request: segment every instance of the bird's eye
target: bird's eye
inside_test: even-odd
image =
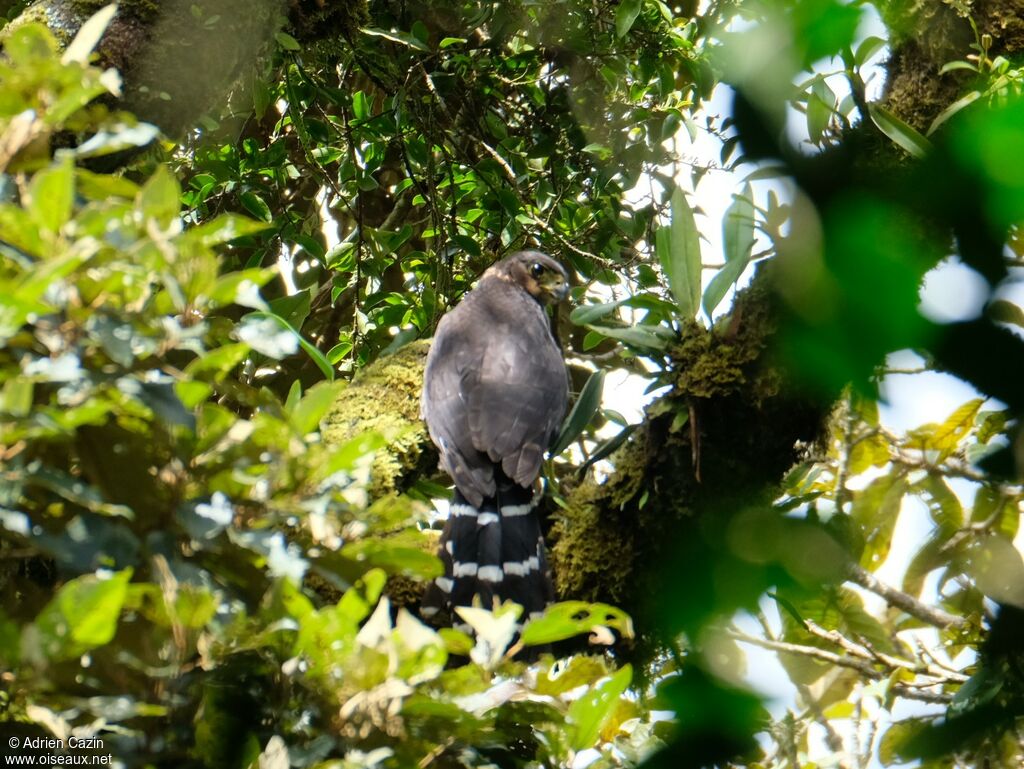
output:
[[[531,268],[531,273],[534,278],[538,278],[545,272],[545,268],[539,263],[534,263]]]

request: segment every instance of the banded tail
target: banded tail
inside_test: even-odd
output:
[[[451,621],[457,629],[465,629],[452,609],[457,606],[470,606],[478,596],[481,608],[492,609],[495,597],[499,602],[512,600],[524,607],[523,622],[541,611],[554,600],[554,589],[547,561],[540,523],[536,508],[540,495],[534,496],[532,489],[519,486],[498,471],[496,496],[485,499],[477,509],[456,489],[440,542],[439,556],[444,564],[444,575],[438,578],[428,587],[421,604],[421,615],[429,621],[441,623]]]

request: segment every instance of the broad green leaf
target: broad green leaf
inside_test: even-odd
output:
[[[632,638],[633,630],[632,621],[628,615],[621,610],[606,604],[577,601],[568,601],[549,605],[540,617],[527,622],[523,629],[521,641],[526,646],[548,644],[567,639],[593,630],[600,627],[612,628],[625,638]]]
[[[682,318],[689,320],[696,315],[700,300],[702,263],[699,236],[692,210],[682,190],[677,187],[671,196],[671,222],[669,226],[659,227],[656,233],[656,253]]]
[[[984,403],[984,398],[976,398],[965,403],[956,409],[934,432],[929,443],[929,448],[934,448],[946,455],[956,450],[960,442],[974,425],[975,418]]]
[[[867,37],[858,45],[854,55],[854,61],[858,66],[862,66],[886,45],[886,41],[880,37],[874,36]]]
[[[218,382],[243,361],[249,353],[251,348],[246,343],[234,343],[221,346],[193,360],[185,369],[186,375],[193,378],[203,375],[209,376],[213,381]]]
[[[747,260],[729,261],[713,276],[704,293],[703,300],[704,311],[708,318],[712,319],[713,313],[727,293],[740,277],[747,266]]]
[[[47,169],[38,173],[34,176],[30,185],[30,198],[29,211],[34,221],[42,228],[54,234],[58,233],[63,226],[71,217],[74,193],[74,173],[71,155],[64,153]]]
[[[385,539],[366,539],[346,544],[341,551],[343,556],[365,564],[367,568],[380,568],[391,574],[398,574],[426,580],[443,575],[443,567],[441,561],[434,555],[412,546],[394,544]]]
[[[577,325],[584,326],[588,325],[608,315],[629,300],[619,300],[617,301],[594,304],[581,305],[574,308],[570,314],[570,321]]]
[[[594,746],[605,723],[610,717],[618,705],[619,699],[626,690],[632,679],[632,668],[628,663],[610,678],[592,689],[571,704],[569,711],[569,720],[576,726],[571,741],[571,746],[578,751]]]
[[[289,51],[301,51],[301,46],[295,38],[288,34],[282,31],[278,31],[275,35],[275,39],[282,50]]]
[[[536,689],[538,694],[553,696],[557,696],[580,686],[588,686],[610,674],[608,663],[601,657],[589,655],[576,655],[569,659],[569,664],[555,676],[550,676],[550,671],[539,673],[537,680]]]
[[[616,36],[620,38],[625,37],[632,27],[642,8],[643,3],[642,0],[620,0],[615,11],[615,20]]]
[[[640,325],[629,327],[611,327],[591,325],[587,327],[601,335],[615,339],[629,345],[648,351],[660,351],[665,349],[674,335],[671,331],[662,326],[648,326]],[[595,345],[601,340],[597,340]]]
[[[895,143],[915,158],[923,158],[932,151],[932,144],[928,139],[887,109],[876,103],[871,103],[869,107],[870,116],[875,125]]]
[[[180,216],[180,198],[181,190],[177,180],[168,168],[164,166],[159,166],[156,171],[144,185],[139,194],[137,205],[143,215],[157,221],[161,228],[165,229]]]
[[[212,220],[201,224],[186,231],[181,237],[182,243],[198,243],[207,247],[211,247],[266,230],[268,226],[266,222],[259,222],[237,214],[224,214]]]
[[[350,471],[358,461],[367,455],[378,450],[388,443],[378,432],[368,431],[362,433],[340,445],[332,448],[326,461],[316,468],[315,478],[320,480],[329,478],[340,470]]]
[[[138,193],[139,189],[138,185],[126,178],[107,174],[94,173],[84,169],[76,169],[76,182],[79,193],[90,200],[105,201],[111,198],[122,198],[126,200],[133,200]]]
[[[883,766],[890,766],[894,764],[902,764],[910,762],[915,757],[906,750],[908,743],[925,733],[928,726],[928,721],[920,718],[913,718],[894,722],[881,737],[878,747],[878,757]]]
[[[809,139],[813,144],[820,145],[830,122],[833,112],[833,105],[824,101],[816,92],[812,91],[808,96],[806,111],[806,122]]]
[[[927,504],[932,518],[944,536],[950,537],[964,526],[964,512],[959,499],[950,488],[944,478],[935,474],[930,474],[914,486],[921,493]]]
[[[311,308],[311,295],[309,291],[301,290],[293,294],[280,297],[270,301],[270,311],[285,321],[293,328],[300,329],[308,316]]]
[[[290,422],[300,435],[305,435],[316,430],[322,417],[337,399],[340,392],[347,387],[347,382],[341,381],[334,382],[322,382],[318,383],[308,390],[298,402],[290,415]]]
[[[901,475],[887,474],[875,479],[863,491],[856,493],[851,510],[852,521],[857,525],[864,542],[864,547],[860,556],[860,563],[864,568],[872,571],[878,568],[885,560],[888,554],[904,495],[907,491],[906,479]]]
[[[126,569],[106,578],[90,575],[79,577],[66,583],[42,610],[33,623],[43,645],[43,652],[48,657],[59,660],[77,656],[88,650],[108,643],[113,639],[132,573],[132,569]]]
[[[755,241],[755,212],[751,185],[746,182],[741,193],[733,196],[733,201],[723,217],[723,237],[724,255],[727,262],[740,261],[746,262],[751,256]]]
[[[576,440],[583,431],[590,423],[600,407],[606,370],[599,369],[590,376],[562,427],[561,431],[550,452],[551,456],[557,456]]]
[[[272,222],[273,217],[269,207],[265,201],[255,192],[248,190],[241,193],[239,199],[242,205],[257,219],[268,223]]]
[[[902,586],[903,591],[915,597],[919,596],[923,587],[925,578],[934,570],[948,564],[949,555],[943,553],[943,549],[949,539],[949,535],[940,529],[933,534],[917,551],[912,558],[904,575]]]
[[[130,519],[134,518],[134,512],[127,506],[107,502],[97,488],[69,474],[61,469],[41,466],[26,476],[26,481],[48,489],[69,501],[92,512],[106,516]]]
[[[228,272],[217,279],[207,298],[211,307],[219,307],[234,304],[255,309],[265,310],[269,307],[259,294],[259,288],[264,285],[277,273],[276,268],[253,268]]]
[[[854,476],[858,475],[871,467],[882,467],[889,463],[891,456],[889,444],[883,435],[875,433],[858,439],[850,451],[849,458],[849,473]]]

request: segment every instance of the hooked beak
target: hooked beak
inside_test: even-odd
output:
[[[563,300],[567,297],[570,288],[567,282],[559,276],[557,283],[550,284],[549,291],[557,303]]]

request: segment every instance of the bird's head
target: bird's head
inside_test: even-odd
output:
[[[559,302],[567,296],[569,289],[568,275],[563,266],[549,256],[536,250],[525,250],[516,252],[494,265],[488,272],[515,283],[520,286],[543,305],[552,300]]]

